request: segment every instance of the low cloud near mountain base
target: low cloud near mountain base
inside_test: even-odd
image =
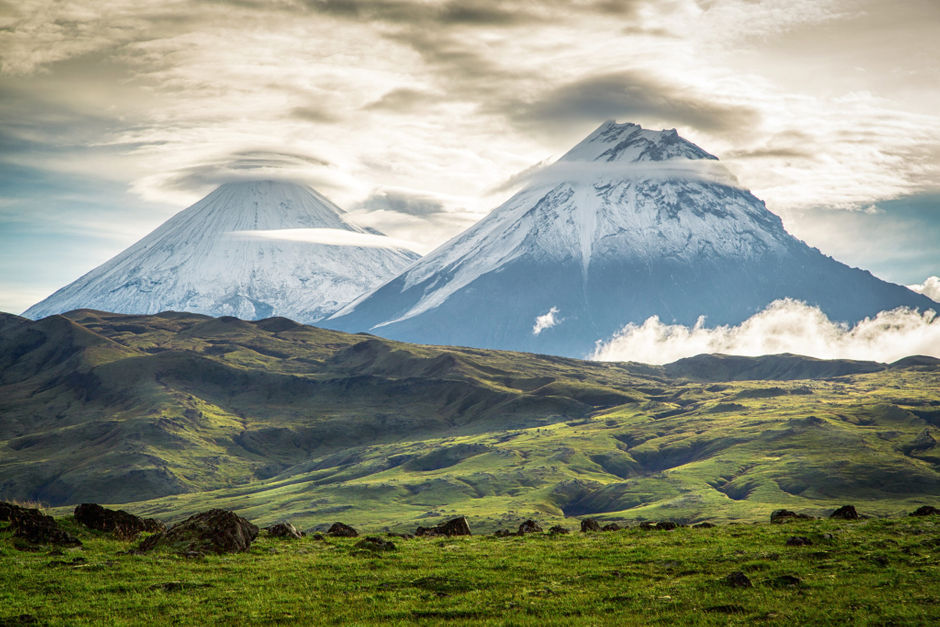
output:
[[[932,310],[921,313],[905,307],[882,312],[853,326],[832,322],[819,308],[791,299],[773,301],[767,308],[736,326],[706,327],[703,317],[692,327],[665,324],[655,316],[648,319],[641,325],[629,324],[607,341],[599,341],[595,351],[589,358],[602,361],[631,361],[663,365],[682,358],[704,353],[719,353],[752,356],[767,354],[792,353],[821,358],[841,358],[890,362],[911,355],[928,355],[940,358],[940,317]]]
[[[922,284],[908,285],[908,288],[914,291],[922,294],[935,301],[940,302],[940,277],[934,276],[929,276]]]

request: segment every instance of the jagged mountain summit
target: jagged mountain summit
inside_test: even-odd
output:
[[[195,204],[177,214],[137,243],[27,310],[23,315],[34,319],[82,308],[125,313],[149,314],[170,310],[253,319],[281,316],[304,322],[314,322],[334,312],[341,306],[406,269],[419,255],[398,246],[356,245],[380,233],[355,226],[344,217],[344,211],[310,187],[287,182],[257,181],[224,184]],[[335,239],[335,244],[264,237],[272,232],[297,233],[290,229],[329,229],[321,232]],[[351,244],[342,236],[348,233],[353,239]]]
[[[471,228],[436,249],[393,280],[354,301],[320,324],[345,331],[367,331],[402,341],[518,350],[583,357],[629,322],[639,323],[656,314],[663,321],[692,325],[703,314],[708,325],[739,323],[781,297],[790,297],[818,306],[833,320],[854,321],[897,306],[931,307],[927,298],[829,258],[786,232],[780,219],[750,192],[740,188],[713,156],[679,136],[675,130],[654,131],[609,120],[555,163],[532,177],[527,186]]]

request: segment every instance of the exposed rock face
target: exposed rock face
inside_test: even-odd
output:
[[[0,516],[9,521],[14,537],[23,539],[32,544],[51,544],[65,546],[82,546],[81,541],[59,527],[55,520],[36,509],[24,508],[4,502],[0,508]]]
[[[258,527],[230,511],[219,509],[213,509],[206,512],[194,515],[162,532],[145,539],[137,548],[141,551],[148,551],[157,548],[162,548],[185,554],[222,553],[246,552],[259,532]]]
[[[940,509],[933,506],[925,505],[919,508],[910,514],[912,516],[919,516],[936,515],[940,514]]]
[[[520,524],[518,531],[518,535],[523,535],[531,533],[542,533],[543,530],[538,523],[530,519]]]
[[[859,515],[853,505],[844,505],[832,513],[829,517],[830,519],[853,520],[859,520]]]
[[[299,539],[303,537],[303,533],[295,528],[296,527],[289,522],[282,522],[266,528],[267,533],[272,537],[295,539]]]
[[[458,517],[432,527],[418,527],[415,533],[416,536],[468,536],[472,534],[466,517]]]
[[[356,537],[359,535],[357,530],[350,526],[340,522],[335,522],[329,529],[326,535],[334,537]]]
[[[789,510],[781,509],[771,513],[770,519],[771,523],[784,523],[799,520],[812,520],[811,516],[804,514],[799,514]]]
[[[581,532],[597,532],[601,531],[601,527],[598,522],[594,519],[589,519],[581,520]]]
[[[75,507],[74,514],[75,520],[87,528],[113,533],[118,539],[133,540],[140,532],[159,532],[166,529],[165,525],[154,519],[144,519],[122,510],[110,510],[96,504],[85,503]]]

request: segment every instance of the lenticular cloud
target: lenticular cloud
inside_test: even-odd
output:
[[[906,307],[883,311],[852,326],[833,322],[818,308],[790,298],[772,302],[767,308],[736,326],[705,327],[704,316],[692,327],[665,324],[655,316],[648,319],[641,325],[629,324],[607,341],[598,341],[595,352],[588,358],[603,361],[632,361],[663,365],[682,358],[704,353],[719,353],[752,356],[768,354],[792,353],[821,358],[842,358],[891,362],[904,357],[917,354],[940,357],[940,317],[932,310],[920,312]]]

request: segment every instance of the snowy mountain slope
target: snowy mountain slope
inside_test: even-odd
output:
[[[710,325],[740,322],[778,298],[788,296],[816,304],[835,320],[855,320],[895,306],[928,307],[930,301],[900,286],[893,285],[828,258],[787,233],[779,219],[748,191],[739,188],[713,156],[678,136],[677,131],[651,131],[632,124],[605,123],[558,161],[533,177],[528,186],[475,225],[432,252],[395,279],[350,304],[320,324],[345,331],[368,331],[406,341],[534,351],[582,357],[628,322],[641,322],[650,316],[691,325],[702,314]]]
[[[216,316],[229,315],[249,320],[281,315],[303,322],[313,322],[336,311],[339,307],[402,271],[419,256],[402,248],[349,245],[333,245],[259,237],[268,231],[290,229],[332,229],[323,233],[336,235],[347,232],[369,236],[367,231],[346,221],[342,210],[310,187],[284,182],[264,181],[224,184],[196,204],[179,213],[126,250],[24,312],[24,316],[35,319],[83,307],[121,313],[149,314],[167,310],[188,311]]]

